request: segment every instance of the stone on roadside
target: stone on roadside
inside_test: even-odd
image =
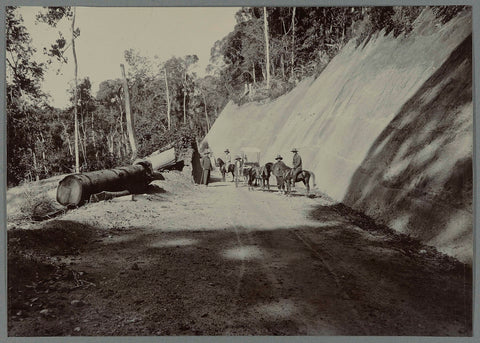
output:
[[[71,303],[71,305],[78,307],[82,306],[85,304],[82,301],[78,300],[72,300]]]

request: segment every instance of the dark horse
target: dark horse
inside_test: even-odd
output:
[[[263,166],[260,167],[258,173],[260,175],[256,176],[261,180],[262,188],[263,190],[265,187],[266,184],[268,190],[270,190],[269,179],[272,172],[273,164],[272,162],[268,162]]]
[[[277,184],[279,189],[284,191],[285,195],[291,192],[291,184],[293,177],[293,169],[287,166],[283,163],[276,163],[273,168],[273,172],[277,179]],[[316,187],[315,181],[315,177],[314,173],[306,170],[302,170],[297,176],[295,182],[302,181],[306,188],[306,195],[309,196],[310,188],[309,181],[311,177],[313,180],[313,187]],[[286,189],[284,188],[286,184]]]
[[[253,190],[253,186],[257,186],[257,182],[260,178],[260,167],[254,166],[250,167],[252,168],[248,168],[247,172],[246,170],[246,175],[248,183],[248,188],[249,190]]]
[[[226,174],[231,173],[232,175],[232,183],[234,180],[234,173],[235,169],[234,164],[230,164],[228,167],[228,171],[225,163],[221,158],[217,158],[217,163],[220,169],[222,176],[222,181],[225,181]]]

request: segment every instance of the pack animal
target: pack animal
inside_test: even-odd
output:
[[[219,167],[220,171],[222,175],[222,181],[225,181],[226,179],[226,174],[231,173],[232,175],[232,183],[234,180],[234,176],[235,168],[234,164],[230,164],[227,168],[225,163],[221,158],[217,158],[217,163]]]
[[[270,189],[269,180],[272,172],[273,164],[272,162],[269,162],[264,165],[260,167],[258,174],[259,174],[258,177],[259,177],[261,181],[262,189],[265,189],[265,185],[269,191]]]

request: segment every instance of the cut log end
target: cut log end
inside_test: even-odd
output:
[[[65,206],[78,206],[82,201],[83,191],[83,187],[81,181],[76,178],[75,175],[71,175],[64,178],[60,183],[57,189],[57,201],[61,204]]]

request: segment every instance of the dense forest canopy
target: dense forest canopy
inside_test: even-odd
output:
[[[235,14],[236,24],[232,31],[211,48],[211,57],[206,76],[200,77],[191,71],[198,61],[197,55],[175,56],[163,61],[142,56],[139,52],[128,48],[124,51],[131,108],[134,117],[139,156],[145,156],[169,143],[181,141],[187,144],[189,139],[202,140],[225,105],[230,100],[240,103],[278,97],[291,89],[303,78],[317,76],[350,39],[355,39],[359,45],[378,32],[397,36],[409,34],[423,7],[244,7]],[[130,163],[131,152],[126,125],[125,90],[121,79],[104,80],[94,95],[89,77],[78,80],[69,87],[71,106],[62,110],[49,106],[49,95],[42,92],[41,84],[49,63],[38,63],[34,58],[35,49],[30,36],[16,7],[6,7],[7,117],[7,186],[13,186],[25,181],[45,178],[58,174],[74,172],[76,149],[79,157],[81,171],[97,170]],[[60,20],[72,21],[72,32],[62,34],[48,47],[44,47],[44,53],[62,63],[72,63],[73,58],[68,58],[72,44],[80,35],[80,28],[74,27],[75,12],[69,7],[49,7],[37,15],[38,22],[54,27]],[[433,8],[440,22],[447,22],[465,6],[438,6]],[[75,132],[74,117],[78,117],[77,136]]]

